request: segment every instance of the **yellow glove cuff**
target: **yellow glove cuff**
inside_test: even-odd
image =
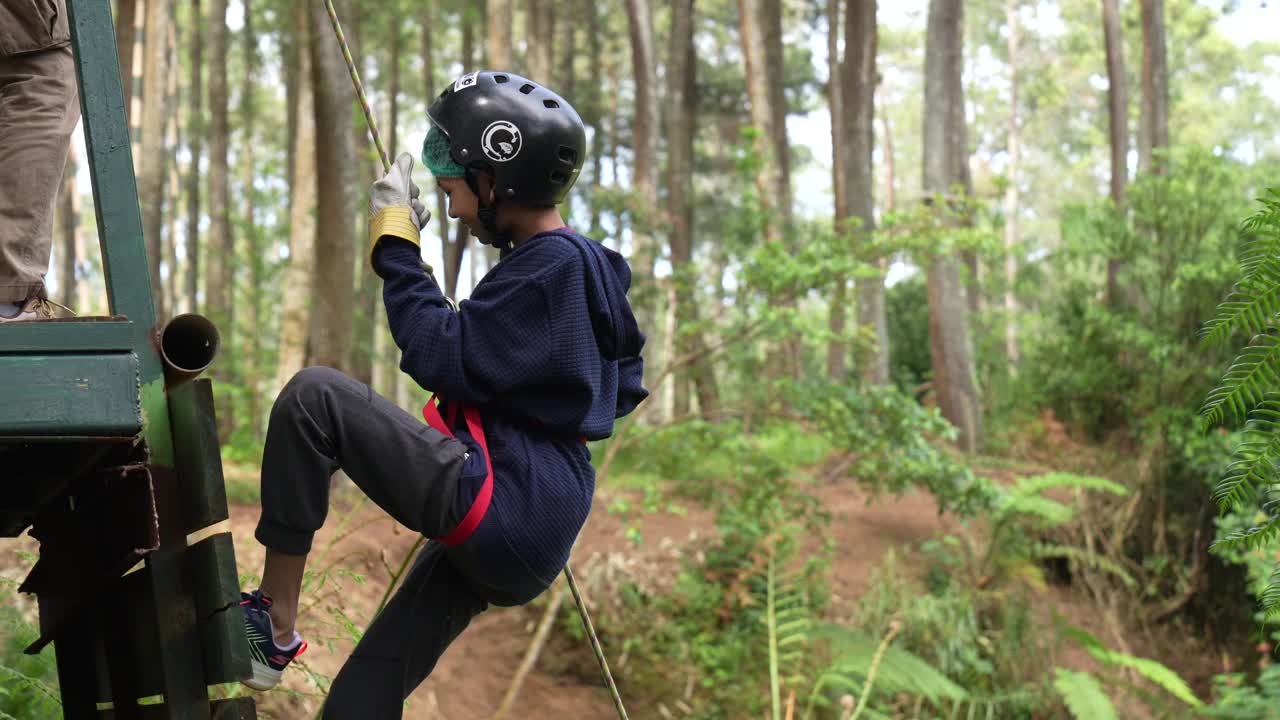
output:
[[[385,236],[392,236],[407,240],[420,248],[420,235],[419,230],[413,219],[411,208],[407,206],[394,206],[381,209],[369,219],[370,256],[376,247],[379,240]]]

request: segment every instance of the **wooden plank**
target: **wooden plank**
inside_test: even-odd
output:
[[[76,353],[106,353],[129,352],[132,348],[134,327],[130,321],[120,318],[99,320],[68,320],[33,323],[0,323],[0,348],[5,354],[69,352]]]
[[[187,566],[192,582],[203,652],[206,684],[215,684],[238,681],[249,677],[251,672],[249,647],[243,623],[243,614],[239,605],[240,591],[231,532],[212,536],[188,548]]]
[[[199,379],[169,388],[168,403],[174,444],[175,469],[178,477],[178,491],[186,533],[190,533],[224,520],[229,517],[211,384],[208,379]]]
[[[0,405],[0,436],[135,436],[142,427],[138,379],[139,365],[136,357],[130,353],[107,354],[0,355],[0,396],[5,400]]]

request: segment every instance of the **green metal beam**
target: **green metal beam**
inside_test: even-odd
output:
[[[15,436],[133,436],[139,432],[142,422],[136,377],[138,370],[137,358],[131,353],[109,354],[0,355],[0,421],[4,434]]]
[[[79,87],[85,139],[91,173],[98,229],[109,302],[113,313],[125,315],[141,328],[151,329],[155,319],[129,134],[112,22],[110,3],[104,0],[69,0],[67,4]]]

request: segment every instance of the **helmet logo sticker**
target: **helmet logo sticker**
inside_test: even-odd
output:
[[[509,121],[501,120],[492,123],[485,129],[481,137],[481,143],[483,151],[488,158],[496,162],[505,162],[514,159],[521,150],[522,142],[522,136],[518,127]]]
[[[462,75],[458,78],[453,87],[455,93],[468,88],[476,86],[477,80],[478,72],[473,72]]]

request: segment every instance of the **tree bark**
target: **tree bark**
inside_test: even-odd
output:
[[[782,238],[782,229],[779,219],[781,199],[777,192],[781,184],[777,159],[773,157],[774,115],[770,107],[771,89],[768,75],[765,29],[768,0],[738,0],[740,36],[745,69],[750,122],[756,133],[754,149],[760,160],[760,169],[755,179],[761,207],[766,215],[764,234],[766,242],[779,242]]]
[[[352,240],[355,218],[352,188],[355,157],[352,145],[353,93],[347,69],[323,8],[317,5],[311,11],[311,67],[314,95],[317,177],[324,180],[317,185],[317,233],[315,241],[315,273],[325,282],[313,285],[311,357],[313,363],[348,371],[352,332],[351,312],[354,302],[354,250]],[[396,97],[392,95],[391,138],[395,149]],[[298,153],[306,153],[310,146],[299,145]]]
[[[202,143],[206,131],[203,118],[203,70],[202,49],[205,23],[200,0],[192,0],[191,5],[190,73],[187,123],[188,143],[190,158],[185,180],[186,190],[186,212],[185,253],[187,264],[187,312],[198,312],[197,300],[200,271],[200,235],[199,230],[200,208],[200,163],[203,150]]]
[[[633,189],[630,206],[632,222],[634,289],[639,290],[634,300],[638,321],[642,327],[651,326],[658,313],[654,307],[661,304],[661,299],[653,290],[654,265],[659,253],[653,230],[656,224],[658,190],[657,141],[659,110],[657,95],[657,64],[653,26],[653,9],[649,0],[626,0],[632,69],[635,87],[632,139],[633,155]]]
[[[225,343],[231,344],[234,335],[231,285],[232,281],[230,258],[233,248],[230,225],[228,153],[229,140],[227,72],[228,30],[226,23],[227,0],[213,0],[210,20],[212,61],[210,65],[209,90],[210,124],[209,189],[210,232],[207,245],[209,251],[205,265],[205,314],[218,328]],[[234,358],[225,356],[209,370],[215,382],[230,378]],[[231,409],[223,408],[219,421],[221,439],[225,439],[230,429]]]
[[[138,182],[144,237],[146,242],[148,266],[157,320],[162,322],[167,318],[166,295],[161,279],[163,218],[167,155],[164,148],[165,135],[166,81],[168,76],[167,29],[169,19],[167,2],[153,1],[146,4],[143,106],[141,124],[141,169]]]
[[[486,5],[487,24],[486,63],[491,70],[508,71],[513,69],[511,58],[512,20],[512,9],[511,0],[487,0]],[[425,35],[427,31],[424,26],[424,46],[427,41]],[[429,93],[428,97],[434,97]]]
[[[696,62],[693,38],[693,0],[675,0],[672,5],[672,26],[669,57],[668,131],[669,145],[667,174],[670,191],[668,202],[671,223],[670,250],[676,293],[676,316],[681,327],[696,325],[698,314],[692,283],[695,277],[692,255],[693,242],[692,181],[693,140],[695,132]],[[678,372],[668,379],[675,384],[674,413],[678,418],[689,412],[688,380],[683,382],[677,378],[691,378],[697,395],[699,410],[704,416],[714,416],[719,410],[719,396],[713,367],[703,360],[690,366],[689,373]],[[700,332],[683,336],[679,344],[682,354],[698,351],[705,356],[706,343]]]
[[[842,123],[845,176],[841,185],[846,196],[843,203],[848,216],[858,221],[853,237],[861,244],[868,245],[875,227],[873,154],[874,148],[875,93],[877,82],[876,56],[877,48],[876,6],[875,0],[850,0],[845,13],[845,47],[842,97],[845,101],[844,116]],[[884,278],[880,276],[856,279],[858,325],[875,337],[875,347],[869,355],[859,359],[859,374],[863,381],[872,384],[887,384],[889,380],[889,353]],[[867,253],[861,252],[859,256],[871,260]]]
[[[827,41],[828,77],[827,90],[830,113],[832,150],[833,216],[834,229],[838,236],[842,235],[848,213],[845,201],[843,186],[845,170],[843,143],[843,106],[841,88],[843,83],[839,47],[841,28],[840,0],[827,0]],[[843,339],[845,331],[848,296],[848,278],[842,275],[834,281],[832,297],[828,312],[828,328],[832,336],[828,343],[827,364],[827,377],[834,382],[841,382],[845,376],[845,343]]]
[[[1142,170],[1163,174],[1166,163],[1155,158],[1155,154],[1169,147],[1168,115],[1169,109],[1168,77],[1163,0],[1141,0],[1141,12],[1143,35],[1142,103],[1142,123],[1140,135],[1140,166]]]
[[[1102,8],[1108,81],[1108,97],[1110,160],[1110,195],[1117,212],[1124,213],[1126,188],[1128,176],[1127,159],[1130,141],[1128,121],[1128,86],[1123,53],[1123,34],[1117,0],[1102,0]],[[1107,268],[1107,300],[1113,306],[1121,299],[1118,278],[1122,263],[1118,258],[1109,258]]]
[[[179,314],[182,282],[177,255],[177,240],[180,215],[178,211],[181,198],[181,186],[180,159],[182,138],[178,120],[181,100],[178,82],[178,66],[177,7],[167,27],[167,47],[168,65],[165,114],[167,119],[166,146],[170,155],[167,162],[167,182],[164,217],[165,221],[164,264],[167,272],[164,287],[167,307],[171,315]]]
[[[263,331],[262,325],[266,250],[256,223],[255,170],[255,79],[259,70],[256,33],[254,28],[252,0],[242,0],[244,9],[244,24],[241,35],[243,59],[240,106],[242,141],[240,152],[243,201],[243,232],[249,274],[244,336],[247,360],[255,365],[260,363]],[[244,381],[250,386],[247,399],[247,422],[251,438],[262,438],[263,411],[260,388],[261,373],[249,372]]]
[[[526,8],[528,33],[527,40],[527,61],[530,79],[540,84],[545,84],[551,81],[551,64],[554,44],[552,7],[554,0],[527,0]]]
[[[298,3],[292,7],[293,40],[297,45],[297,72],[294,76],[297,86],[294,92],[297,106],[296,133],[297,151],[293,153],[292,183],[290,187],[290,255],[284,285],[287,290],[282,301],[278,364],[275,385],[277,391],[303,367],[309,323],[309,312],[316,257],[314,251],[316,229],[315,210],[317,183],[315,154],[308,150],[316,146],[316,136],[309,37],[310,33],[309,4]]]
[[[126,114],[126,123],[130,122],[132,111],[132,100],[134,92],[134,47],[136,39],[137,10],[138,0],[118,0],[116,8],[115,29],[119,67],[121,73],[123,101]]]
[[[961,0],[930,0],[926,49],[923,156],[923,189],[927,194],[942,196],[947,203],[954,185],[967,190],[967,158],[962,81],[963,63],[963,9]],[[968,307],[961,282],[959,261],[953,255],[941,254],[932,259],[928,271],[928,299],[931,349],[934,374],[934,389],[941,412],[959,431],[960,447],[969,453],[981,448],[981,414],[969,330]]]
[[[1019,30],[1016,0],[1008,0],[1006,6],[1006,23],[1008,28],[1007,47],[1010,78],[1010,108],[1008,138],[1008,183],[1005,195],[1005,226],[1004,231],[1005,259],[1005,282],[1004,295],[1006,356],[1011,374],[1016,374],[1019,357],[1017,326],[1017,304],[1015,288],[1018,265],[1018,252],[1020,200],[1018,188],[1021,150],[1020,132],[1019,81],[1018,74],[1019,58]]]

